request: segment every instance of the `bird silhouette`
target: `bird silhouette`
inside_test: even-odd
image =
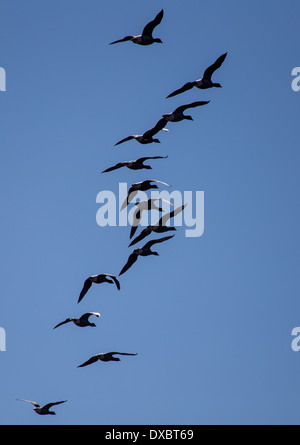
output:
[[[121,360],[117,357],[114,357],[114,355],[132,356],[136,356],[138,354],[136,353],[129,353],[113,352],[109,352],[107,353],[100,353],[94,356],[93,356],[88,360],[82,364],[77,367],[79,368],[84,367],[94,363],[98,361],[99,360],[104,362],[113,361],[119,361]]]
[[[132,184],[128,191],[128,194],[121,207],[121,210],[125,209],[128,204],[132,201],[139,191],[146,191],[152,189],[156,189],[158,188],[157,183],[164,185],[168,187],[172,187],[170,185],[164,182],[157,180],[146,180]],[[156,184],[151,184],[154,183]]]
[[[146,256],[153,255],[157,256],[160,255],[156,252],[153,252],[151,249],[152,246],[158,243],[161,243],[174,237],[174,235],[173,235],[150,241],[147,243],[141,248],[136,249],[132,252],[128,258],[127,262],[122,269],[119,275],[119,276],[125,273],[137,260],[139,256]]]
[[[132,135],[125,138],[116,143],[115,146],[116,146],[130,140],[134,139],[140,143],[143,144],[156,143],[160,143],[160,140],[152,137],[162,130],[168,132],[169,130],[165,128],[167,121],[165,118],[161,118],[152,129],[148,130],[142,135]]]
[[[93,283],[100,284],[105,282],[111,284],[115,283],[117,287],[118,290],[120,290],[120,284],[116,276],[111,274],[98,274],[100,275],[95,275],[91,276],[85,280],[84,284],[79,296],[78,303],[82,300],[92,285]]]
[[[183,114],[186,109],[205,105],[209,103],[211,101],[198,101],[185,105],[180,106],[173,111],[173,112],[168,114],[164,114],[163,116],[167,121],[174,122],[178,122],[186,119],[189,120],[193,120],[192,116]]]
[[[72,322],[77,326],[81,327],[85,327],[89,326],[93,327],[97,326],[95,324],[90,322],[89,319],[89,317],[93,315],[97,317],[100,317],[100,314],[96,312],[89,312],[84,314],[79,318],[67,318],[65,321],[61,322],[54,327],[53,329],[55,329],[67,323]]]
[[[158,233],[162,233],[173,230],[177,230],[176,229],[175,227],[166,226],[167,221],[183,211],[183,210],[186,206],[186,204],[177,208],[171,212],[167,214],[162,216],[156,225],[149,225],[144,229],[142,231],[139,236],[136,237],[129,245],[129,247],[136,244],[142,240],[153,232]]]
[[[161,39],[157,38],[153,38],[152,34],[155,27],[160,24],[163,17],[164,12],[162,9],[151,22],[150,22],[145,26],[141,35],[133,36],[135,35],[129,35],[119,40],[114,41],[108,44],[111,45],[122,42],[129,41],[130,41],[136,44],[143,45],[149,45],[155,43],[162,43]]]
[[[67,402],[66,400],[52,403],[49,403],[43,406],[41,406],[37,403],[33,401],[22,399],[17,399],[17,400],[31,403],[34,407],[33,409],[37,414],[42,415],[55,415],[57,414],[53,411],[50,411],[50,408],[53,406],[61,404]]]
[[[134,211],[132,224],[130,234],[130,239],[133,237],[136,231],[141,220],[143,211],[148,210],[148,211],[155,210],[160,211],[158,212],[163,212],[163,208],[162,207],[158,207],[155,202],[158,201],[165,202],[169,204],[170,206],[174,205],[170,202],[162,198],[155,198],[145,201],[140,201],[134,204],[138,208]]]
[[[148,165],[144,165],[145,160],[156,159],[165,159],[169,156],[153,156],[151,157],[143,157],[136,160],[126,161],[120,162],[113,166],[107,169],[102,172],[103,173],[109,172],[123,167],[126,167],[133,170],[148,169],[152,169],[152,167]]]
[[[203,75],[202,79],[200,79],[190,82],[186,83],[184,86],[168,95],[167,98],[169,98],[182,93],[193,88],[194,87],[196,87],[200,89],[206,89],[214,87],[218,87],[221,88],[221,84],[212,82],[211,78],[214,72],[219,68],[220,68],[225,59],[228,53],[224,53],[226,54],[221,55],[213,64],[206,69]]]

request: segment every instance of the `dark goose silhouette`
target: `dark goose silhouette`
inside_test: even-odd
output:
[[[134,35],[128,36],[127,36],[119,40],[109,43],[109,45],[127,41],[130,41],[136,44],[143,45],[149,45],[155,43],[162,43],[161,39],[157,38],[153,38],[152,34],[155,27],[160,24],[161,21],[163,17],[164,12],[165,11],[161,10],[154,19],[145,26],[141,35],[133,36]]]
[[[89,312],[84,314],[79,318],[68,318],[64,321],[56,325],[53,329],[55,329],[67,323],[72,322],[77,326],[82,327],[88,327],[86,326],[96,327],[96,325],[95,324],[90,322],[89,319],[89,317],[93,315],[97,317],[100,317],[100,314],[96,312]]]
[[[168,129],[164,128],[167,123],[167,121],[165,118],[161,118],[156,124],[153,128],[147,131],[142,135],[132,135],[125,138],[116,143],[115,146],[116,146],[127,141],[134,139],[140,143],[143,144],[156,143],[160,143],[159,139],[152,137],[157,133],[162,130],[165,131],[169,131]]]
[[[140,221],[141,220],[143,211],[147,210],[149,211],[154,210],[158,210],[159,212],[163,212],[163,209],[155,204],[156,201],[160,201],[165,202],[172,206],[171,202],[161,198],[153,198],[155,199],[150,199],[146,201],[140,201],[134,204],[137,208],[134,213],[133,216],[133,220],[131,229],[130,234],[130,239],[133,237],[136,231]]]
[[[128,258],[127,262],[122,269],[119,275],[119,276],[125,273],[137,260],[139,256],[160,255],[156,252],[153,252],[151,249],[152,246],[158,243],[161,243],[174,237],[174,235],[173,235],[150,241],[147,243],[141,248],[136,249],[132,252]]]
[[[171,212],[167,214],[162,216],[156,225],[149,225],[144,229],[142,231],[139,236],[136,237],[129,245],[129,247],[136,244],[142,240],[153,232],[158,233],[163,233],[169,231],[176,230],[176,228],[174,227],[166,226],[167,221],[183,211],[183,210],[186,206],[186,204],[177,208]]]
[[[53,406],[61,404],[67,402],[66,400],[52,403],[49,403],[41,407],[39,404],[33,401],[22,399],[18,399],[16,400],[28,402],[32,404],[36,408],[33,408],[36,413],[40,415],[55,415],[57,414],[53,411],[50,411],[50,408]]]
[[[119,291],[120,289],[120,284],[116,276],[115,275],[107,274],[101,274],[97,275],[91,276],[85,280],[84,284],[79,297],[78,302],[79,303],[83,298],[92,285],[93,283],[100,284],[105,282],[111,284],[115,283]]]
[[[107,353],[101,353],[96,355],[92,357],[88,360],[82,364],[78,366],[78,368],[87,366],[96,362],[99,360],[104,362],[113,361],[119,361],[121,360],[117,357],[114,357],[114,355],[135,356],[138,354],[136,353],[129,353],[113,352],[109,352]]]
[[[159,187],[155,184],[150,184],[153,182],[162,184],[168,187],[172,187],[169,185],[161,181],[155,180],[144,180],[146,181],[139,182],[132,184],[128,191],[128,194],[122,205],[121,210],[123,210],[134,198],[137,195],[138,191],[146,191],[152,189],[156,189]]]
[[[148,169],[152,169],[152,167],[148,165],[144,165],[145,160],[156,159],[165,159],[169,156],[153,156],[151,157],[143,157],[136,160],[128,161],[124,161],[116,164],[116,165],[109,168],[103,171],[102,173],[108,172],[124,167],[126,167],[133,170]]]
[[[183,114],[186,109],[205,105],[209,103],[211,101],[199,101],[184,105],[183,105],[175,109],[172,113],[168,114],[164,114],[163,117],[168,121],[173,122],[177,122],[181,121],[185,119],[190,120],[194,120],[191,116]]]
[[[220,68],[225,59],[227,55],[227,52],[222,55],[210,66],[206,69],[203,75],[203,78],[190,82],[186,83],[184,86],[167,96],[167,98],[169,98],[184,92],[193,88],[194,87],[196,87],[200,89],[205,89],[214,87],[218,87],[221,88],[221,84],[212,82],[211,78],[214,72],[219,68]]]

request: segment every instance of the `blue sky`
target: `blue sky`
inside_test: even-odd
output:
[[[0,423],[5,424],[299,424],[300,393],[298,381],[300,355],[291,350],[291,330],[300,324],[299,281],[299,94],[291,90],[291,69],[300,65],[298,41],[299,2],[291,0],[288,7],[280,1],[254,1],[241,5],[232,0],[207,3],[190,0],[178,4],[167,0],[150,2],[75,0],[13,1],[1,3],[0,30],[0,65],[7,73],[7,92],[0,92],[1,120],[1,283],[0,324],[7,334],[7,351],[0,353],[1,379]],[[166,160],[153,160],[151,177],[164,181],[178,190],[205,191],[205,232],[201,238],[185,238],[183,229],[178,229],[174,239],[158,247],[160,257],[141,258],[121,279],[121,291],[107,284],[94,286],[78,306],[77,299],[84,280],[90,275],[107,272],[119,274],[130,252],[128,227],[100,228],[96,223],[96,196],[102,189],[117,191],[119,182],[133,182],[149,179],[149,172],[124,169],[103,175],[99,172],[115,163],[150,155],[169,156]],[[160,133],[161,144],[141,145],[134,141],[115,147],[117,141],[129,135],[146,131],[165,113],[194,100],[211,100],[209,105],[191,110],[194,120],[168,125],[170,133]],[[228,57],[213,78],[223,89],[192,90],[168,100],[164,97],[188,81],[200,78],[205,68],[227,50]],[[165,43],[142,47],[128,42],[109,47],[105,44],[129,34],[137,34],[164,7],[165,16],[153,34]],[[94,354],[113,350],[138,353],[138,357],[123,357],[119,363],[100,363],[79,370],[77,366]],[[53,331],[52,327],[69,316],[78,316],[89,311],[101,312],[96,328],[80,329],[70,324]],[[43,403],[68,399],[66,404],[56,407],[57,416],[37,416],[30,405],[15,401],[18,397]]]

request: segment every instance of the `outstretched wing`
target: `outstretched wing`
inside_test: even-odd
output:
[[[138,256],[134,251],[128,258],[127,262],[120,272],[119,276],[123,274],[137,261],[138,257]]]
[[[152,137],[160,131],[164,129],[168,121],[164,118],[161,118],[156,124],[153,128],[147,131],[143,134],[143,138],[145,139],[149,139]],[[168,131],[167,129],[166,131]]]
[[[134,139],[134,138],[133,134],[132,136],[129,136],[121,140],[114,145],[116,146],[127,141]]]
[[[61,404],[67,402],[67,400],[63,401],[56,402],[50,403],[49,403],[43,406],[44,409],[47,410],[48,410],[53,406]]]
[[[227,55],[227,52],[222,55],[210,66],[205,70],[203,77],[203,79],[210,80],[213,73],[219,68],[220,68],[225,59]]]
[[[162,216],[159,221],[157,225],[164,226],[166,226],[167,221],[171,218],[172,218],[178,214],[183,211],[187,204],[185,204],[175,209],[169,213]]]
[[[16,399],[19,401],[23,401],[31,403],[33,405],[38,408],[39,407],[41,406],[36,402],[24,399]]]
[[[136,225],[132,225],[131,228],[130,234],[130,238],[131,240],[134,235],[137,229],[138,225],[134,226]]]
[[[170,239],[174,237],[176,235],[171,235],[173,236],[167,236],[156,240],[152,240],[145,244],[144,248],[148,248],[150,249],[154,244],[163,242]]]
[[[172,186],[164,182],[157,180],[149,180],[147,181],[151,183],[152,182],[153,182],[162,184],[168,187],[170,187]],[[146,182],[145,180],[144,182]]]
[[[165,200],[167,199],[159,198],[157,200],[167,203],[173,207],[175,206],[171,203],[172,202]]]
[[[84,321],[88,320],[91,315],[93,315],[97,317],[100,317],[100,313],[93,312],[89,312],[84,314],[80,317],[80,320]]]
[[[167,98],[168,98],[172,97],[189,90],[193,88],[195,84],[195,82],[188,82],[182,87],[176,90],[172,93],[167,96]]]
[[[124,167],[126,164],[126,162],[119,162],[121,163],[117,163],[116,165],[109,168],[101,172],[103,173],[108,172]]]
[[[113,279],[118,289],[119,291],[120,289],[120,284],[116,276],[111,274],[104,274],[107,276]]]
[[[130,240],[133,237],[136,231],[141,219],[142,214],[141,210],[138,208],[134,211],[133,220],[130,233]]]
[[[92,282],[89,277],[84,283],[84,284],[79,297],[78,302],[79,303],[83,298],[92,285]]]
[[[177,108],[174,112],[174,113],[177,112],[181,113],[185,111],[186,109],[191,108],[192,108],[208,104],[211,101],[197,101],[190,104],[184,105],[183,105]]]
[[[130,188],[128,192],[128,196],[127,197],[124,201],[121,207],[121,210],[125,209],[127,206],[134,198],[137,195],[138,191],[139,190],[135,190]]]
[[[70,322],[74,320],[71,318],[67,318],[66,320],[56,325],[53,329],[56,329],[58,327],[62,326],[62,325]]]
[[[152,226],[147,226],[146,228],[142,230],[140,234],[129,244],[129,247],[136,244],[141,241],[150,234],[152,230]]]
[[[164,159],[168,157],[169,156],[153,156],[151,157],[143,157],[136,160],[137,163],[142,163],[146,161],[146,160],[155,159]]]
[[[165,185],[169,187],[171,187],[172,186],[164,182],[157,180],[152,180],[148,179],[150,180],[146,180],[132,184],[132,190],[135,190],[136,187],[138,187],[138,190],[143,190],[143,186],[150,186],[153,184],[151,184],[152,182],[159,183]],[[129,192],[129,194],[131,190],[130,188]]]
[[[128,41],[134,38],[134,36],[127,36],[123,38],[124,39],[117,40],[108,44],[109,45],[110,45],[122,42]]]
[[[79,367],[84,367],[94,363],[98,361],[98,355],[92,357],[91,358],[82,364],[77,367],[81,368]]]
[[[152,21],[147,24],[144,28],[142,34],[144,36],[152,36],[152,33],[155,27],[160,24],[161,21],[163,17],[164,12],[165,11],[161,10]]]
[[[135,356],[139,354],[137,353],[128,353],[114,352],[110,352],[105,354],[106,355],[120,355]]]

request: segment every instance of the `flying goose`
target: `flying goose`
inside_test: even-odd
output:
[[[48,410],[53,406],[61,404],[67,402],[66,400],[47,404],[42,407],[37,403],[33,401],[22,399],[18,399],[16,400],[28,402],[32,404],[35,408],[32,409],[38,414],[41,415],[55,415],[57,414],[53,411]]]
[[[164,114],[163,116],[167,121],[174,122],[178,122],[184,120],[184,119],[193,120],[192,116],[182,114],[187,108],[192,108],[208,104],[211,101],[198,101],[190,104],[184,105],[181,106],[175,109],[172,113],[168,114]]]
[[[104,362],[113,361],[120,361],[120,359],[116,357],[112,356],[117,354],[120,355],[135,356],[138,354],[136,353],[129,353],[113,352],[109,352],[107,353],[100,353],[92,357],[88,360],[82,364],[78,366],[78,368],[87,366],[96,362],[99,360]]]
[[[128,258],[127,262],[122,269],[119,275],[119,276],[125,273],[137,260],[139,256],[160,255],[156,252],[152,252],[151,248],[154,244],[163,242],[170,239],[174,237],[174,235],[173,235],[150,241],[147,243],[141,248],[136,249],[132,252]]]
[[[95,283],[100,284],[105,282],[111,284],[115,283],[119,291],[120,289],[120,284],[116,276],[115,275],[107,274],[101,274],[97,275],[91,276],[85,280],[84,284],[79,297],[78,302],[79,303],[83,298],[94,282]]]
[[[115,146],[116,146],[127,141],[134,139],[138,141],[139,143],[143,144],[156,143],[160,143],[159,139],[152,137],[157,133],[162,130],[165,131],[169,131],[168,129],[164,128],[167,123],[167,121],[165,118],[161,118],[156,124],[153,128],[147,131],[142,135],[132,135],[125,138],[116,143]]]
[[[163,210],[161,207],[157,207],[155,203],[156,201],[160,201],[165,202],[172,206],[171,202],[161,198],[158,198],[154,199],[150,199],[146,201],[140,201],[134,204],[137,208],[134,213],[133,216],[133,220],[130,235],[130,239],[133,237],[136,231],[140,221],[141,220],[143,211],[146,210],[150,211],[153,210],[158,210],[159,212],[163,212]]]
[[[169,98],[184,92],[188,90],[193,88],[194,86],[200,89],[205,89],[214,87],[218,87],[221,88],[221,85],[218,83],[213,83],[211,79],[212,76],[215,71],[219,68],[220,68],[225,59],[227,55],[227,52],[222,55],[210,66],[206,69],[203,75],[203,78],[195,81],[186,83],[184,86],[167,96],[167,98]]]
[[[123,210],[134,198],[137,195],[138,191],[146,191],[150,189],[156,189],[159,187],[158,186],[154,184],[150,184],[153,182],[162,184],[168,187],[172,187],[169,185],[161,181],[155,180],[144,180],[146,181],[139,182],[132,184],[128,191],[128,194],[122,205],[121,210]]]
[[[158,25],[159,25],[163,17],[164,12],[161,10],[154,19],[154,20],[150,22],[145,26],[141,35],[135,36],[127,36],[122,39],[109,43],[109,45],[110,45],[126,41],[131,41],[134,43],[141,45],[149,45],[155,42],[158,43],[162,43],[161,39],[157,38],[153,38],[152,35],[154,28]]]
[[[144,165],[144,161],[151,159],[164,159],[168,157],[169,156],[154,156],[150,157],[143,157],[136,160],[128,161],[124,161],[116,164],[116,165],[109,168],[103,171],[102,173],[108,172],[124,167],[126,167],[133,170],[146,169],[152,169],[152,167],[148,165]]]
[[[100,314],[95,312],[89,312],[84,314],[79,318],[68,318],[64,321],[56,325],[53,329],[55,329],[60,326],[67,323],[72,322],[77,326],[82,327],[86,327],[88,326],[95,327],[97,326],[93,323],[89,322],[89,317],[93,315],[97,317],[100,317]]]
[[[166,226],[167,221],[183,211],[183,210],[186,206],[186,204],[177,208],[171,212],[167,214],[162,216],[156,225],[149,225],[144,229],[142,231],[139,236],[138,236],[129,244],[129,248],[130,247],[141,241],[146,237],[153,232],[158,233],[162,233],[173,230],[177,230],[176,229],[175,227]]]

